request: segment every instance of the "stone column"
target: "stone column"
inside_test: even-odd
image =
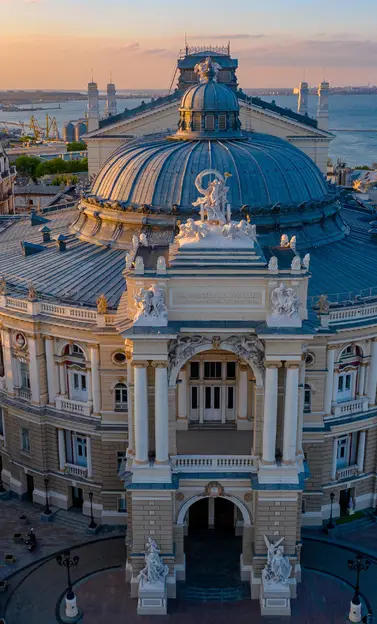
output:
[[[287,362],[285,365],[287,370],[286,373],[285,396],[284,417],[283,451],[283,463],[291,463],[295,461],[296,457],[298,410],[298,406],[299,398],[298,393],[299,371],[299,364]]]
[[[55,404],[55,400],[57,393],[57,388],[56,369],[54,359],[54,340],[52,336],[45,336],[45,341],[46,363],[47,373],[48,395],[48,400],[51,405]]]
[[[35,335],[28,336],[29,362],[30,387],[31,393],[31,399],[32,403],[36,404],[40,404],[40,374],[38,357],[37,352],[37,336]]]
[[[359,366],[358,390],[358,395],[360,396],[364,396],[365,390],[366,364],[365,362],[361,362]]]
[[[263,438],[263,444],[262,459],[263,463],[270,464],[275,463],[277,415],[278,391],[278,369],[282,364],[278,362],[266,362],[265,365],[266,369],[265,380],[264,405]]]
[[[3,351],[5,372],[6,384],[7,391],[10,395],[14,395],[14,388],[15,382],[13,372],[13,361],[11,339],[11,331],[7,328],[3,328]]]
[[[333,379],[332,399],[332,402],[336,402],[337,400],[338,391],[339,379],[339,372],[338,370],[334,370]]]
[[[100,385],[99,362],[99,345],[91,345],[90,349],[91,365],[92,394],[93,398],[93,416],[100,416],[101,408],[101,394]]]
[[[86,439],[87,460],[87,477],[90,478],[92,477],[92,459],[91,442],[91,438],[88,436]]]
[[[65,437],[65,431],[62,429],[58,429],[58,440],[59,462],[59,469],[60,471],[64,471],[65,466],[66,462],[66,458]]]
[[[375,402],[376,397],[377,375],[377,336],[371,340],[371,357],[369,369],[368,380],[368,389],[369,405],[374,405],[376,401]]]
[[[179,376],[180,383],[178,385],[178,418],[187,419],[187,366],[183,366],[180,371]]]
[[[200,360],[199,367],[199,419],[199,423],[203,423],[204,419],[204,403],[205,399],[204,392],[204,362]]]
[[[226,378],[226,367],[227,369],[226,361],[222,361],[222,376],[220,390],[220,402],[221,422],[224,424],[226,421],[226,399],[227,395]]]
[[[147,370],[148,362],[133,362],[134,372],[134,395],[135,435],[135,462],[141,464],[148,464],[148,453],[149,449],[148,434],[149,423],[148,420],[148,407],[147,384]]]
[[[64,362],[59,362],[59,372],[60,392],[61,396],[66,396],[67,392],[66,375],[65,366]]]
[[[337,456],[338,442],[338,438],[335,437],[333,440],[332,464],[332,471],[331,476],[332,480],[336,480],[337,464]]]
[[[298,415],[297,438],[297,446],[296,450],[298,455],[303,455],[302,444],[303,437],[304,415],[305,389],[305,360],[306,356],[304,354],[302,357],[302,361],[299,372],[299,406]]]
[[[127,396],[128,418],[128,448],[127,450],[128,454],[133,454],[134,450],[134,438],[133,415],[133,403],[132,380],[132,367],[131,354],[127,352]]]
[[[238,417],[241,419],[247,419],[248,411],[248,365],[240,363],[239,366],[239,371],[238,394]]]
[[[327,369],[325,385],[324,404],[324,414],[326,415],[331,414],[331,410],[333,389],[334,368],[335,358],[335,353],[336,347],[333,345],[329,345],[327,349],[327,358],[326,367]]]
[[[359,432],[358,443],[357,462],[358,470],[359,474],[364,472],[364,463],[365,451],[366,435],[366,431],[364,430]]]
[[[155,368],[155,436],[156,458],[156,463],[162,463],[166,464],[168,461],[169,432],[168,409],[168,389],[167,362],[154,362],[153,365]]]

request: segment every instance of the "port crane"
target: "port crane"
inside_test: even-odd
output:
[[[0,120],[0,130],[9,134],[11,134],[12,129],[20,129],[23,136],[31,136],[35,141],[44,140],[60,140],[58,125],[55,117],[50,117],[47,112],[44,126],[42,126],[35,116],[31,116],[29,122],[23,122],[21,121],[17,122],[5,120]]]

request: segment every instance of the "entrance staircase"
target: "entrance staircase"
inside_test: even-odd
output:
[[[184,583],[177,583],[177,597],[178,599],[190,602],[222,602],[224,603],[240,601],[250,599],[250,585],[246,583],[242,583],[238,586],[234,587],[198,587]]]
[[[90,522],[90,517],[82,515],[79,511],[72,511],[60,509],[54,515],[53,523],[66,528],[73,531],[84,534]]]

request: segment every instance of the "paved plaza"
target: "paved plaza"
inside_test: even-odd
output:
[[[338,531],[334,537],[327,539],[320,530],[305,530],[302,554],[303,581],[299,588],[299,599],[292,601],[292,616],[288,618],[261,618],[258,601],[242,600],[231,602],[192,602],[181,599],[168,601],[168,617],[154,616],[136,616],[136,601],[130,598],[124,575],[125,547],[124,535],[114,531],[98,536],[87,536],[81,525],[75,529],[40,521],[40,508],[13,500],[0,503],[0,545],[2,553],[9,552],[16,554],[16,563],[0,568],[2,578],[8,577],[9,586],[6,592],[0,595],[0,616],[5,616],[6,624],[52,624],[59,621],[57,614],[66,586],[66,571],[58,566],[52,555],[63,548],[71,547],[73,555],[80,556],[80,564],[71,572],[79,606],[84,610],[84,624],[99,624],[106,620],[114,624],[126,622],[144,624],[166,622],[183,624],[194,621],[198,624],[212,624],[231,621],[275,624],[342,624],[346,621],[356,575],[348,570],[348,559],[354,557],[353,549],[369,552],[372,557],[377,551],[377,524],[363,520],[354,522]],[[25,532],[32,525],[39,540],[38,550],[30,554],[23,544],[13,544],[13,534],[19,527],[19,515],[27,514],[31,524],[21,527]],[[361,591],[377,614],[377,598],[375,590],[377,567],[374,563],[369,571],[361,576]]]

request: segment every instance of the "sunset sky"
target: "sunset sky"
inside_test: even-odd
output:
[[[185,30],[190,45],[225,44],[231,38],[232,54],[239,59],[240,68],[238,74],[240,85],[244,87],[295,86],[305,75],[310,84],[316,84],[325,76],[333,85],[377,83],[377,0],[252,0],[221,0],[206,2],[197,0],[0,0],[0,56],[1,60],[0,89],[25,88],[45,88],[84,89],[93,69],[94,78],[103,89],[111,72],[118,89],[168,88],[174,71],[177,56],[184,43]]]

